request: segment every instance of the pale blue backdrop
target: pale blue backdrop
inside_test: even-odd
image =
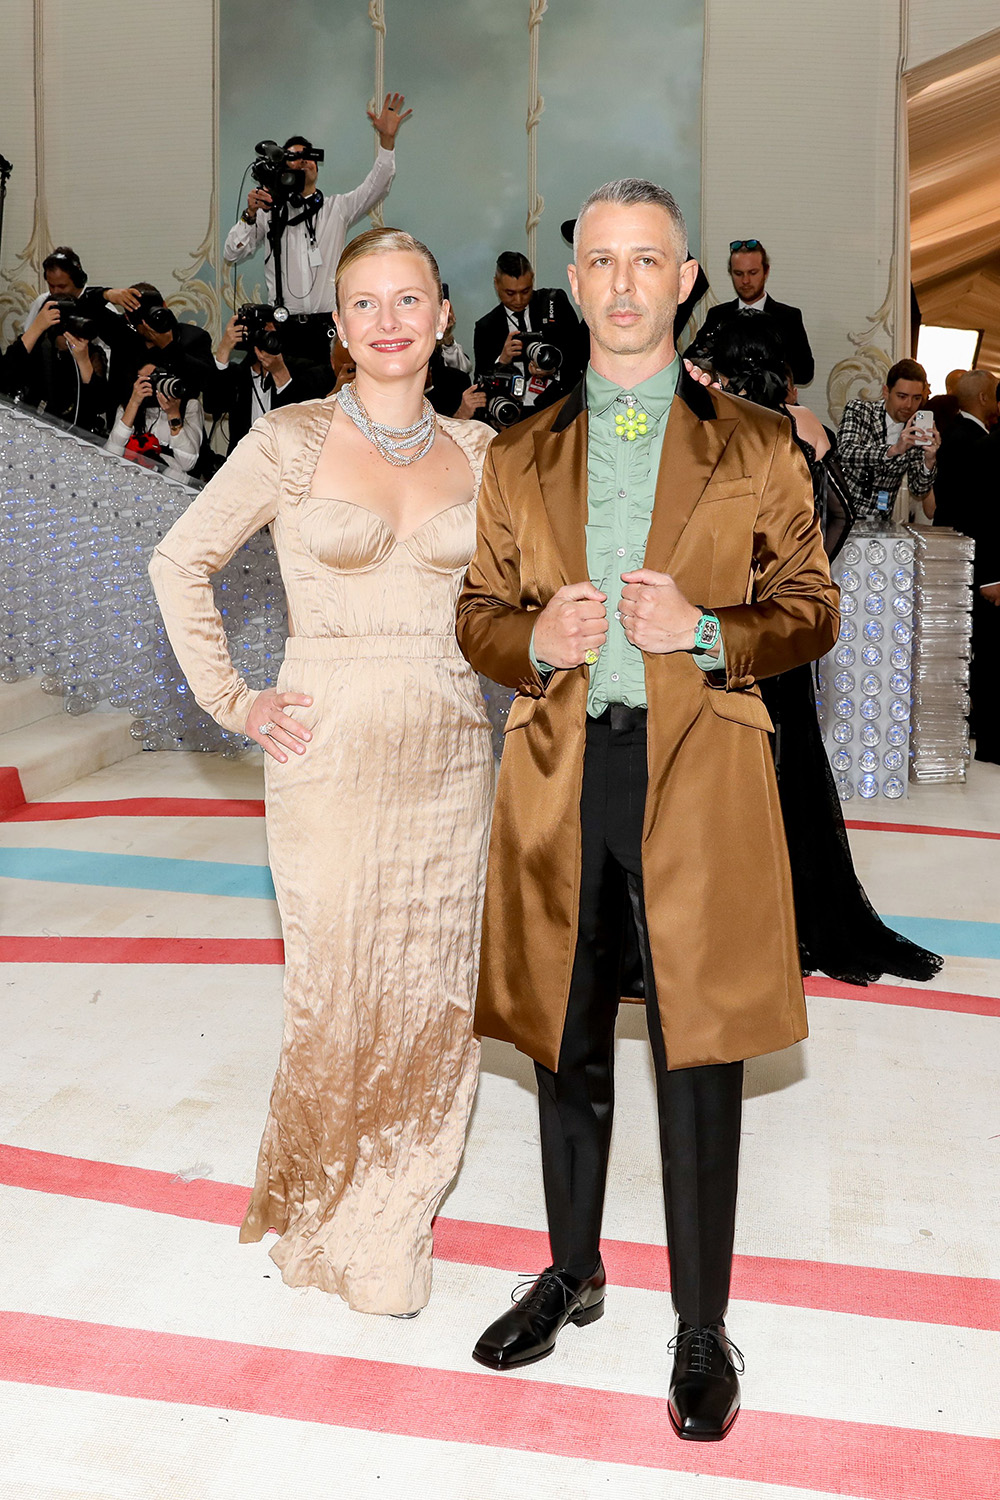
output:
[[[492,269],[499,250],[525,248],[529,0],[387,0],[386,86],[404,93],[415,114],[400,133],[397,177],[384,207],[386,222],[412,231],[435,251],[459,314],[459,337],[471,350],[472,322],[493,304]],[[593,187],[614,176],[650,176],[675,192],[688,220],[694,254],[698,248],[703,0],[632,0],[620,6],[605,0],[551,0],[540,29],[540,90],[546,102],[538,132],[538,179],[546,207],[538,230],[537,283],[565,287],[568,255],[558,228]],[[373,162],[374,138],[365,112],[374,84],[374,41],[365,0],[242,0],[221,0],[221,212],[224,234],[241,208],[240,181],[256,140],[302,132],[328,153],[318,181],[326,191],[348,190],[362,180]],[[260,258],[241,269],[248,289],[264,288]]]

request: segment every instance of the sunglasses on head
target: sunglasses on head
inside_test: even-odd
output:
[[[732,253],[743,249],[753,251],[761,248],[759,239],[749,239],[735,240],[730,243],[730,252]]]

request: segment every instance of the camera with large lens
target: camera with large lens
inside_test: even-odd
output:
[[[257,156],[250,168],[251,176],[258,185],[270,194],[274,204],[279,207],[290,202],[301,201],[305,187],[305,168],[295,164],[303,159],[303,153],[301,149],[287,151],[272,140],[264,140],[255,145]],[[324,159],[324,151],[310,148],[306,156],[320,164]]]
[[[537,333],[527,333],[521,336],[522,358],[528,365],[534,364],[537,369],[548,376],[553,376],[560,370],[563,360],[562,351],[554,344],[547,341],[544,331]]]
[[[477,376],[475,383],[483,392],[486,398],[486,404],[476,415],[491,425],[495,430],[500,431],[516,423],[523,416],[523,398],[526,384],[525,377],[512,371],[497,367],[485,375]]]
[[[151,372],[149,379],[154,397],[161,394],[166,401],[183,401],[190,393],[179,376],[163,368],[157,368]]]
[[[135,328],[144,323],[154,332],[160,334],[173,331],[177,325],[177,321],[172,311],[164,305],[158,294],[144,291],[140,295],[140,302],[138,308],[125,311],[125,318]]]
[[[67,333],[76,338],[89,340],[97,336],[97,325],[95,320],[79,307],[75,298],[57,298],[52,300],[59,309],[60,321],[49,331],[54,337]]]
[[[280,336],[275,326],[267,327],[275,322],[275,309],[269,304],[244,304],[238,309],[237,318],[243,329],[243,333],[236,348],[252,353],[257,349],[269,355],[275,355],[281,352]]]

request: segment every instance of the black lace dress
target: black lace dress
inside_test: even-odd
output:
[[[886,974],[926,982],[941,969],[943,960],[885,925],[873,908],[856,874],[840,804],[818,721],[812,665],[805,665],[759,682],[762,694],[775,726],[773,746],[780,799],[789,851],[800,952],[803,974],[821,971],[832,978],[854,985],[868,985]],[[821,461],[813,447],[795,434],[808,463],[830,558],[836,555],[846,539],[854,519],[847,487],[841,483],[834,445]]]

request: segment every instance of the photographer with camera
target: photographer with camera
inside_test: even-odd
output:
[[[325,158],[304,135],[291,136],[281,148],[274,141],[260,141],[251,171],[257,185],[248,194],[246,210],[226,238],[223,260],[230,265],[245,262],[266,244],[265,273],[269,304],[309,320],[299,324],[296,352],[325,363],[329,358],[331,317],[335,304],[335,273],[348,231],[386,196],[395,172],[395,138],[400,125],[413,111],[403,111],[404,97],[398,94],[387,94],[380,114],[367,113],[381,142],[375,163],[365,180],[351,192],[326,196],[317,187],[318,166]]]
[[[117,404],[125,406],[141,369],[152,360],[155,366],[176,375],[190,394],[200,396],[215,375],[211,338],[207,330],[190,323],[182,323],[165,303],[161,292],[149,282],[138,281],[121,293],[130,293],[133,306],[122,304],[123,316],[114,315],[106,306],[98,321],[99,335],[111,350],[111,383]]]
[[[183,479],[192,473],[198,462],[205,433],[203,409],[199,400],[175,373],[150,361],[143,365],[136,376],[132,392],[124,407],[119,407],[116,421],[104,447],[110,453],[131,458],[162,469],[166,474]]]
[[[115,289],[89,285],[87,275],[75,250],[69,246],[57,246],[41,263],[47,290],[39,294],[29,308],[23,326],[26,331],[48,299],[79,301],[81,312],[86,311],[92,316],[99,317],[108,304],[125,311],[138,305],[138,294],[131,288]]]
[[[229,435],[227,454],[231,452],[259,417],[279,407],[327,395],[333,382],[330,367],[314,365],[284,354],[282,348],[282,334],[274,320],[274,308],[265,304],[247,304],[240,308],[228,323],[215,355],[216,376],[206,393],[206,404],[216,418],[228,413]],[[232,360],[233,353],[245,350],[243,360]]]
[[[96,339],[96,323],[77,298],[46,297],[24,332],[10,347],[0,361],[0,391],[48,414],[103,437],[108,432],[110,416],[106,358]]]
[[[495,426],[505,426],[553,403],[576,384],[582,373],[580,324],[565,293],[557,289],[535,289],[533,268],[521,252],[506,251],[497,258],[494,283],[499,305],[476,323],[474,333],[476,384],[486,393],[485,419]]]

